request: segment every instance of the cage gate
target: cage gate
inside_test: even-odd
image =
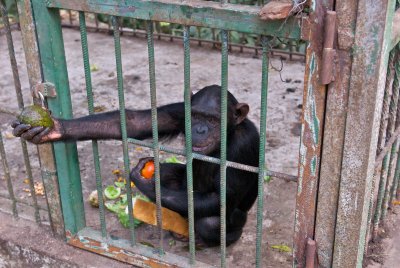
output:
[[[59,9],[79,11],[81,37],[89,113],[94,112],[85,18],[85,12],[112,15],[117,73],[119,104],[121,115],[121,125],[125,176],[129,176],[128,142],[146,147],[153,148],[156,168],[157,218],[158,227],[162,225],[161,212],[159,167],[159,150],[187,156],[190,246],[190,258],[184,258],[164,251],[160,241],[160,248],[153,249],[136,244],[132,213],[129,213],[131,241],[110,237],[106,231],[97,141],[93,141],[93,149],[97,188],[99,195],[101,232],[94,230],[86,226],[76,144],[59,142],[53,144],[60,189],[66,236],[69,244],[132,264],[143,267],[207,267],[201,260],[195,260],[194,227],[191,160],[196,159],[221,164],[221,267],[225,267],[226,247],[225,243],[226,175],[226,167],[232,167],[258,173],[259,179],[259,197],[263,195],[263,180],[265,175],[289,178],[286,174],[265,170],[266,103],[268,84],[268,37],[278,37],[307,41],[306,68],[303,101],[300,154],[294,247],[294,264],[298,267],[303,267],[305,262],[307,239],[313,239],[316,210],[316,202],[325,106],[326,86],[320,84],[319,75],[322,63],[322,48],[323,24],[325,12],[332,9],[331,1],[313,1],[308,14],[304,13],[289,18],[284,21],[263,21],[258,18],[259,7],[230,4],[223,0],[219,3],[198,0],[187,2],[176,0],[162,0],[156,1],[134,0],[123,1],[109,0],[92,0],[88,1],[54,0],[39,1],[19,0],[23,15],[28,17],[32,15],[37,36],[42,74],[42,80],[54,84],[57,91],[56,98],[47,98],[48,105],[54,115],[59,118],[68,119],[72,117],[71,101],[60,20]],[[189,149],[182,151],[158,145],[156,98],[155,66],[152,23],[148,23],[147,33],[153,133],[153,142],[149,143],[133,139],[127,137],[118,17],[126,17],[150,21],[160,21],[184,25],[184,37],[185,69],[184,78],[186,126],[186,148],[191,148],[190,97],[190,65],[189,32],[190,26],[198,26],[221,29],[221,45],[222,67],[221,81],[222,91],[221,114],[221,158],[217,159],[196,154]],[[262,62],[260,140],[260,159],[259,168],[231,162],[226,160],[226,121],[228,62],[228,34],[230,30],[246,33],[262,35]],[[258,198],[257,211],[256,267],[261,267],[261,245],[263,198]],[[132,212],[132,200],[128,199],[128,209]],[[126,185],[127,196],[131,194],[130,184]]]

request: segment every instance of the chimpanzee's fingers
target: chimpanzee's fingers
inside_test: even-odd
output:
[[[31,126],[26,124],[18,124],[20,125],[16,125],[13,131],[13,135],[17,137],[19,137],[25,132],[31,128]]]
[[[22,123],[18,120],[14,120],[11,124],[11,127],[14,128],[21,124]]]
[[[45,128],[43,131],[33,137],[31,141],[32,142],[36,144],[37,144],[47,141],[43,139],[46,135],[50,133],[52,129],[50,128]]]
[[[135,168],[138,168],[140,172],[141,169],[142,170],[145,164],[150,161],[154,161],[154,158],[152,157],[147,157],[139,159],[139,161]]]
[[[26,140],[31,141],[34,136],[38,134],[44,130],[44,127],[38,126],[40,127],[34,127],[25,132],[21,135],[21,139],[22,138]]]

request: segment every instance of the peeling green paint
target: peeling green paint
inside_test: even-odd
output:
[[[374,39],[373,42],[373,49],[369,54],[371,58],[367,68],[367,73],[368,75],[372,75],[375,69],[378,59],[380,56],[379,52],[380,48],[380,46],[377,39]],[[373,32],[375,36],[377,36],[379,29],[376,25],[374,26],[373,26],[371,31]]]
[[[313,156],[311,160],[311,163],[310,168],[311,174],[312,176],[316,176],[316,172],[318,163],[318,159],[317,156]]]
[[[311,131],[314,144],[318,144],[319,140],[320,122],[317,115],[315,97],[313,84],[311,80],[314,75],[314,74],[318,68],[317,67],[314,54],[311,55],[310,64],[310,74],[308,80],[308,85],[307,89],[308,93],[307,98],[305,105],[306,110],[304,112],[304,117]]]

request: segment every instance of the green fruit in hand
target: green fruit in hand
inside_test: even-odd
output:
[[[20,122],[24,124],[28,124],[32,126],[33,127],[41,126],[46,127],[53,127],[54,123],[50,115],[49,111],[45,109],[38,105],[32,105],[24,108],[20,115],[17,117]]]

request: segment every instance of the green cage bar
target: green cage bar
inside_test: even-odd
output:
[[[15,51],[10,27],[8,14],[6,6],[4,0],[0,0],[0,13],[2,17],[3,23],[6,30],[6,36],[10,62],[12,69],[15,90],[19,109],[22,110],[24,107],[23,97],[21,87],[17,63],[15,56]],[[35,192],[31,166],[29,157],[28,152],[26,141],[22,139],[20,139],[23,155],[24,163],[26,168],[26,172],[29,182],[29,187],[33,204],[34,210],[34,215],[35,221],[39,224],[41,224],[41,221],[39,212],[39,208]]]
[[[219,3],[210,1],[194,0],[189,1],[173,0],[166,1],[128,0],[124,1],[110,0],[101,1],[99,0],[48,0],[46,3],[48,7],[67,9],[89,12],[100,13],[116,16],[128,17],[145,20],[157,21],[212,28],[230,30],[247,33],[266,35],[286,38],[301,39],[301,18],[290,17],[285,20],[275,20],[267,23],[259,19],[259,15],[260,7],[254,6],[228,4],[226,0]],[[285,27],[281,27],[283,23]]]
[[[390,190],[390,196],[388,202],[388,204],[389,208],[392,204],[392,202],[395,197],[399,183],[399,177],[400,177],[398,169],[400,168],[400,163],[398,158],[396,168],[395,175],[393,178],[392,184]],[[400,90],[400,62],[397,60],[395,64],[394,69],[395,74],[394,75],[393,86],[396,91],[396,89]],[[400,57],[400,44],[399,42],[395,48],[394,48],[392,52],[396,53],[398,60]],[[397,117],[396,127],[400,127],[400,112],[398,112]],[[395,142],[399,143],[399,139]],[[400,155],[398,152],[398,157],[399,159]]]
[[[386,183],[388,175],[389,161],[391,153],[392,152],[388,152],[385,156],[382,163],[382,170],[379,182],[378,190],[378,194],[376,203],[374,216],[373,223],[373,237],[376,237],[377,234],[380,221],[382,212],[381,210],[383,202],[383,198],[384,196]]]
[[[85,16],[85,12],[79,12],[79,19],[81,39],[82,50],[84,67],[87,97],[88,106],[89,114],[94,114],[94,100],[93,96],[91,76],[89,56],[86,25]],[[101,232],[103,237],[107,236],[106,228],[105,215],[104,203],[103,194],[101,172],[100,168],[99,153],[98,144],[96,140],[92,140],[92,146],[94,166],[95,168],[96,186],[99,203],[99,213],[101,228]]]
[[[392,187],[394,177],[395,169],[397,161],[398,154],[396,152],[398,151],[399,147],[399,140],[397,139],[395,143],[392,145],[391,152],[391,158],[389,166],[388,178],[386,182],[381,211],[381,219],[379,220],[384,221],[385,217],[386,219],[387,211],[387,210],[389,206],[390,193],[391,185]]]
[[[148,50],[149,72],[150,84],[151,106],[152,127],[153,143],[153,152],[155,167],[155,179],[156,201],[157,213],[156,211],[157,221],[157,226],[159,230],[159,240],[160,244],[159,249],[159,253],[162,254],[164,253],[163,245],[162,224],[161,201],[161,187],[160,178],[159,155],[158,126],[157,119],[157,111],[156,88],[155,70],[154,49],[153,26],[153,22],[149,21],[147,24],[147,38]]]
[[[395,172],[393,180],[393,184],[392,185],[390,194],[389,207],[391,207],[393,203],[392,203],[396,198],[396,194],[399,181],[400,175],[400,149],[397,153],[397,159]]]
[[[256,267],[262,267],[262,253],[261,253],[263,212],[264,204],[263,202],[264,192],[265,160],[266,127],[267,107],[268,83],[268,68],[269,64],[268,51],[268,41],[267,37],[263,36],[261,37],[262,47],[262,71],[261,94],[261,100],[260,123],[260,139],[259,162],[258,185],[257,214],[257,223],[256,246]]]
[[[5,175],[9,197],[11,199],[12,203],[12,211],[15,218],[18,218],[17,201],[14,192],[12,184],[12,182],[10,174],[9,167],[6,157],[6,153],[4,147],[3,139],[2,137],[2,133],[0,130],[0,154],[3,168]]]
[[[221,267],[226,267],[226,172],[227,164],[226,166],[227,148],[227,99],[228,77],[228,32],[225,30],[221,30],[221,42],[222,40],[221,54],[222,58],[221,59],[221,129],[220,136],[221,134],[220,165],[220,199],[221,213],[220,211],[221,223]]]
[[[127,182],[126,186],[127,198],[128,202],[130,238],[131,244],[132,245],[136,244],[135,231],[134,224],[132,198],[131,199],[132,194],[129,176],[130,172],[128,149],[127,135],[126,120],[125,101],[124,94],[123,77],[122,70],[121,47],[120,42],[120,30],[118,21],[118,17],[113,16],[112,21],[114,36],[115,53],[117,76],[118,90],[118,94],[120,114],[123,153],[124,163],[124,176]]]
[[[184,26],[184,30],[183,35],[184,41],[184,93],[185,115],[185,136],[186,158],[187,187],[188,199],[188,209],[189,231],[189,240],[190,260],[190,264],[195,264],[195,244],[194,221],[194,214],[193,191],[193,165],[192,141],[191,118],[191,99],[190,76],[190,26]]]

